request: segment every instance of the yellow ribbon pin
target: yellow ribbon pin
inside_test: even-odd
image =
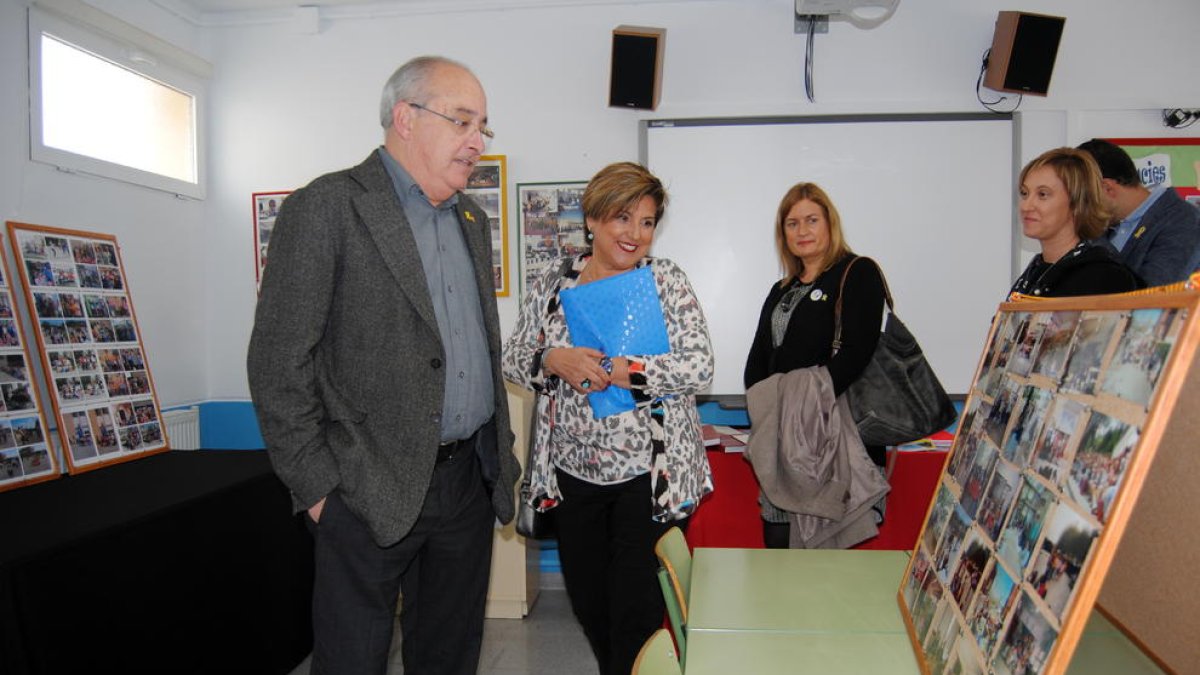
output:
[[[475,222],[475,220],[472,213],[470,212],[464,212],[464,215],[467,220],[473,223]]]

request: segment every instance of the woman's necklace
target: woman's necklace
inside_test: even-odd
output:
[[[1019,280],[1018,287],[1013,289],[1018,292],[1031,295],[1040,295],[1049,289],[1043,287],[1042,282],[1049,273],[1053,270],[1061,263],[1080,255],[1087,246],[1087,242],[1081,241],[1053,262],[1045,266],[1033,281],[1024,277]],[[1043,257],[1043,265],[1045,261]]]

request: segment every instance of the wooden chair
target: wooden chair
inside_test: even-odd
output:
[[[639,653],[632,668],[631,675],[682,675],[680,664],[676,657],[670,634],[664,629],[659,628],[645,643]]]
[[[658,576],[673,634],[679,649],[681,663],[686,657],[686,628],[688,616],[687,601],[690,589],[690,579],[692,558],[682,531],[677,527],[672,527],[660,537],[655,546],[655,552],[660,564]]]

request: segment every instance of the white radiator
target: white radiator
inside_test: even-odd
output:
[[[175,450],[200,450],[199,409],[198,405],[184,409],[163,411],[162,415],[171,448]]]

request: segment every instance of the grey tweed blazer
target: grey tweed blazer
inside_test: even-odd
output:
[[[319,177],[285,199],[272,235],[247,358],[250,390],[272,465],[292,493],[295,510],[304,510],[336,489],[347,506],[366,522],[378,544],[386,546],[398,541],[414,526],[434,469],[444,391],[444,352],[417,246],[381,157],[374,151],[360,166]],[[500,330],[491,271],[492,254],[487,214],[476,204],[460,193],[457,214],[474,264],[493,373],[495,408],[494,424],[485,427],[477,447],[497,518],[507,523],[514,515],[513,487],[519,475],[500,365]]]

